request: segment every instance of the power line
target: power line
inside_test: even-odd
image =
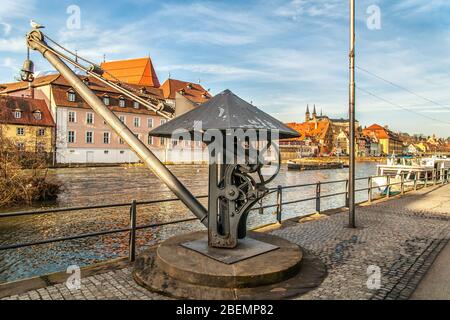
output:
[[[417,112],[409,109],[405,107],[390,101],[386,99],[368,91],[358,86],[357,87],[357,88],[365,93],[378,99],[385,102],[402,109],[404,110],[415,114],[429,119],[435,121],[450,125],[450,122],[448,122],[429,116],[422,113]]]
[[[358,66],[356,66],[356,68],[372,76],[389,84],[400,89],[410,93],[433,104],[446,109],[450,111],[450,107],[447,106],[432,100],[417,93],[413,91],[395,83],[375,74],[374,73],[367,70]]]

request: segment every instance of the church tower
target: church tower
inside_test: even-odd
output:
[[[313,119],[316,119],[317,115],[316,111],[316,107],[315,104],[314,104],[312,116],[313,116]]]
[[[307,103],[307,106],[305,116],[305,122],[306,122],[310,121],[310,117],[309,106]]]

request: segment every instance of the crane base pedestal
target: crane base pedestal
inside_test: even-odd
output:
[[[204,299],[208,300],[223,299],[279,299],[297,296],[313,289],[321,283],[326,275],[326,269],[324,265],[319,259],[304,251],[297,245],[279,237],[267,234],[252,232],[249,235],[251,239],[250,252],[256,253],[259,246],[263,248],[261,253],[232,261],[228,257],[234,257],[239,249],[214,249],[214,258],[198,250],[199,246],[203,249],[203,242],[206,236],[206,232],[197,232],[171,238],[154,248],[150,249],[144,252],[137,258],[133,272],[133,277],[138,284],[150,290],[167,296],[184,299]],[[188,246],[192,243],[196,244],[193,249]]]

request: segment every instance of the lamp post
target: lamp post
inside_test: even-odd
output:
[[[355,210],[355,0],[350,0],[350,38],[349,71],[349,126],[350,144],[349,167],[349,227],[354,228],[356,227]]]

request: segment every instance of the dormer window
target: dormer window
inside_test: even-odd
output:
[[[185,93],[185,89],[182,89],[178,92],[182,95],[186,94]]]
[[[89,77],[88,79],[87,77],[83,79],[83,83],[88,86],[89,86],[90,82],[89,81]]]
[[[191,90],[192,88],[193,90],[193,84],[191,83],[190,82],[187,86],[187,88]]]
[[[42,120],[42,112],[40,111],[36,111],[34,112],[33,113],[34,119],[37,120]]]
[[[135,101],[133,102],[133,106],[135,109],[139,109],[140,104],[138,103],[140,102]]]
[[[207,92],[205,92],[202,94],[202,98],[207,99],[209,98],[209,96]]]
[[[140,93],[145,94],[147,93],[147,89],[144,87],[143,86],[140,90]]]
[[[124,97],[120,97],[119,100],[119,107],[120,107],[124,108],[126,105],[126,99],[125,101]]]
[[[74,91],[73,90],[69,90],[71,91],[68,91],[68,101],[71,102],[75,102],[76,100],[76,95]]]
[[[107,106],[111,105],[110,104],[110,97],[108,95],[104,95],[103,98],[103,103]]]
[[[22,118],[22,112],[19,110],[15,110],[14,112],[14,116],[17,120],[18,119]]]

